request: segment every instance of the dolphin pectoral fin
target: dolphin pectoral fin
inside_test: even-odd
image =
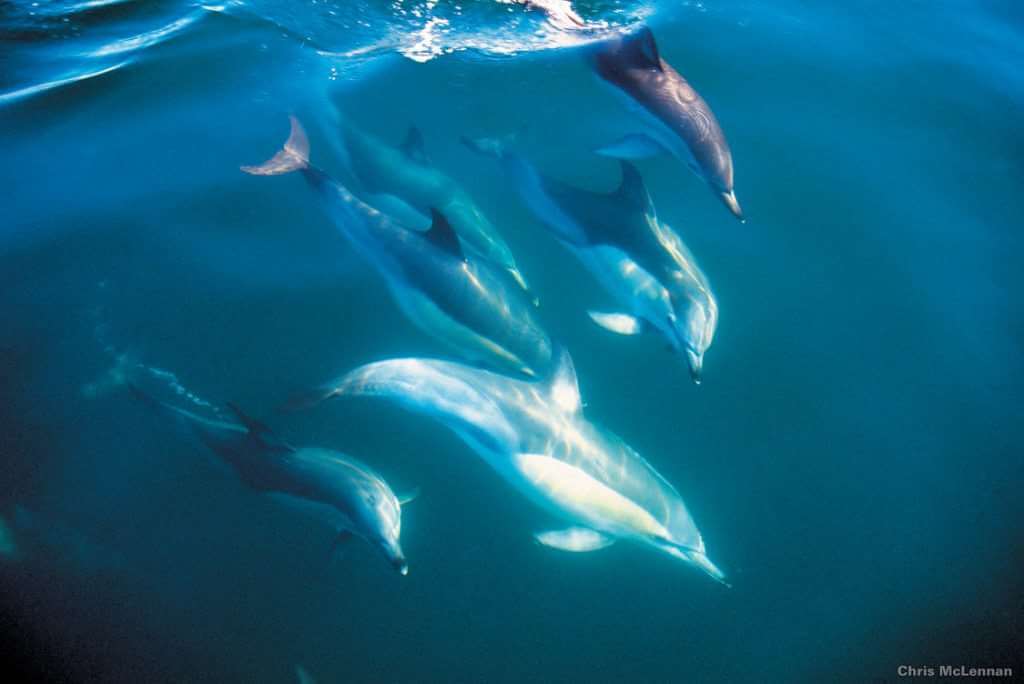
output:
[[[565,529],[541,532],[534,535],[535,540],[541,545],[564,551],[578,553],[598,550],[609,546],[615,542],[614,538],[589,528],[581,527],[570,527]]]
[[[345,529],[341,529],[337,533],[332,543],[328,553],[328,561],[333,560],[339,549],[342,545],[353,537],[353,533]]]
[[[622,159],[643,159],[659,155],[665,152],[665,148],[652,138],[641,133],[627,135],[617,141],[598,148],[594,151],[600,155]]]
[[[398,499],[400,505],[404,505],[413,501],[420,495],[420,490],[419,486],[414,488],[397,494],[396,498]]]
[[[643,321],[628,314],[612,312],[600,312],[591,310],[587,312],[589,317],[599,326],[614,333],[622,335],[636,335],[644,332],[645,328]]]

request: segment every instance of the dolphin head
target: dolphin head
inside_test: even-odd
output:
[[[377,480],[372,482],[368,482],[359,487],[353,498],[349,512],[358,526],[362,529],[367,540],[379,548],[391,565],[402,575],[406,575],[409,569],[400,544],[401,520],[401,508],[399,500],[383,480]]]
[[[673,345],[685,358],[694,384],[700,384],[702,377],[703,355],[712,342],[717,323],[717,304],[709,292],[701,290],[687,295],[687,308],[671,321],[674,336]]]
[[[390,540],[382,538],[377,539],[377,544],[391,565],[400,575],[404,576],[408,574],[408,564],[397,538]]]

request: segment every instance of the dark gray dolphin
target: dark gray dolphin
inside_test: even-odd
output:
[[[523,291],[498,275],[487,263],[465,258],[457,235],[445,217],[435,208],[430,229],[424,232],[410,229],[357,198],[344,186],[308,163],[309,144],[300,122],[292,116],[292,132],[284,147],[272,158],[258,167],[242,166],[244,172],[256,175],[277,175],[299,170],[323,200],[336,226],[358,252],[382,274],[395,300],[406,316],[423,330],[448,345],[468,360],[499,371],[532,377],[545,375],[552,361],[552,345]]]
[[[636,334],[646,330],[654,331],[666,339],[671,347],[685,357],[694,381],[700,383],[704,353],[712,342],[718,319],[718,306],[709,284],[689,250],[671,227],[659,220],[650,196],[637,169],[630,163],[621,160],[622,180],[618,189],[609,193],[584,190],[540,174],[531,163],[498,140],[463,138],[464,143],[479,153],[498,158],[511,183],[531,210],[566,247],[574,253],[625,312],[588,312],[599,326],[620,334]]]
[[[680,74],[661,58],[652,32],[645,27],[634,34],[616,38],[604,43],[593,53],[592,64],[599,77],[625,94],[639,114],[640,129],[617,142],[597,150],[603,154],[623,158],[640,158],[666,151],[685,163],[695,173],[706,181],[734,215],[742,221],[743,215],[734,191],[732,157],[726,138],[715,116],[705,101]]]
[[[342,155],[349,171],[362,188],[362,200],[392,216],[408,228],[425,229],[431,224],[431,209],[436,209],[446,217],[462,243],[471,253],[505,270],[524,290],[528,289],[525,279],[518,268],[511,250],[499,232],[472,198],[459,184],[433,164],[426,152],[422,135],[418,128],[412,126],[399,146],[391,146],[358,128],[339,115]]]
[[[299,506],[331,524],[337,532],[339,540],[355,534],[380,550],[401,575],[407,574],[408,566],[400,545],[401,505],[413,497],[398,498],[385,480],[368,466],[342,453],[319,447],[294,447],[278,439],[265,425],[246,416],[233,405],[228,405],[238,418],[238,422],[202,416],[189,410],[159,401],[131,385],[136,396],[175,420],[179,428],[190,434],[230,466],[244,484],[257,491],[277,495],[288,503]]]

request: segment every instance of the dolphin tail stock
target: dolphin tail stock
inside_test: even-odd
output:
[[[243,172],[253,175],[273,176],[286,174],[295,171],[309,168],[309,157],[310,147],[308,137],[304,128],[296,116],[289,115],[291,128],[289,136],[279,151],[269,159],[261,164],[253,166],[245,165],[240,167]]]

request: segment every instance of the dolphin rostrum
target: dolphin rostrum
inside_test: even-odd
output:
[[[344,186],[308,163],[309,143],[301,124],[293,116],[291,134],[285,145],[273,158],[256,167],[244,166],[242,170],[254,175],[275,175],[299,170],[324,201],[335,225],[359,253],[383,275],[391,293],[403,312],[424,331],[450,346],[468,360],[501,371],[532,377],[547,374],[551,361],[551,342],[522,290],[498,275],[486,262],[466,259],[458,238],[445,216],[434,208],[431,227],[424,232],[409,229],[357,198]]]
[[[531,210],[568,249],[572,251],[626,312],[588,312],[599,326],[620,334],[635,334],[648,330],[656,332],[666,339],[672,348],[685,356],[693,381],[700,383],[704,355],[714,336],[718,318],[718,306],[709,284],[692,255],[678,235],[658,218],[651,198],[637,169],[629,162],[621,161],[622,182],[612,193],[601,193],[580,189],[540,174],[530,162],[497,139],[462,139],[474,151],[498,158],[510,181]]]
[[[245,485],[255,490],[273,495],[291,505],[309,512],[333,526],[337,534],[336,543],[353,535],[361,537],[381,551],[395,569],[402,575],[408,574],[408,565],[400,545],[401,506],[415,496],[398,497],[386,482],[368,466],[347,455],[321,447],[294,447],[280,440],[262,423],[246,416],[234,405],[227,405],[239,420],[235,421],[205,416],[156,399],[130,384],[136,396],[165,414],[230,466]]]
[[[600,78],[625,94],[638,113],[642,129],[628,135],[617,142],[597,150],[602,154],[622,158],[641,158],[663,152],[668,152],[688,165],[691,170],[706,181],[733,214],[742,221],[743,214],[734,192],[732,157],[724,133],[709,106],[685,79],[660,56],[653,34],[649,28],[644,27],[634,34],[615,38],[602,44],[593,54],[593,67]]]
[[[446,361],[413,358],[385,360],[359,367],[324,387],[323,396],[375,396],[387,398],[410,410],[431,416],[449,428],[503,477],[530,500],[570,526],[566,529],[537,533],[534,538],[543,545],[567,551],[582,552],[603,548],[620,539],[651,547],[694,566],[725,584],[724,574],[708,559],[703,540],[680,495],[658,472],[621,439],[584,418],[576,377],[569,354],[561,351],[557,370],[545,381],[528,382]]]
[[[518,268],[511,250],[498,231],[468,193],[457,183],[433,164],[426,152],[422,135],[418,128],[411,127],[399,147],[391,146],[342,119],[341,127],[342,156],[349,171],[363,190],[362,199],[410,228],[425,229],[430,225],[432,208],[444,215],[468,251],[506,271],[524,290],[528,290],[526,282]]]

